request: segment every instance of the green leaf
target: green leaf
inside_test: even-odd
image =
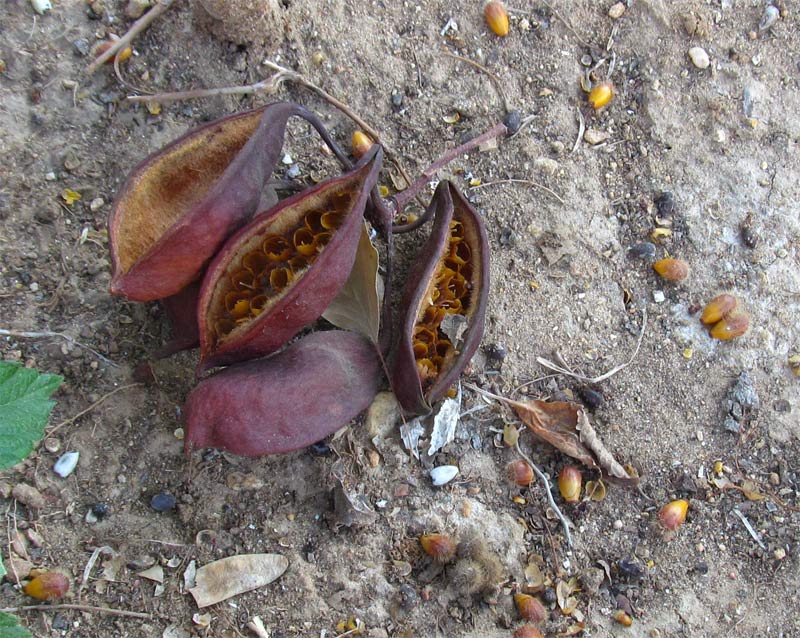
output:
[[[61,384],[63,379],[60,375],[42,374],[35,370],[25,368],[16,363],[1,361],[0,366],[0,469],[8,468],[22,461],[33,449],[35,443],[42,438],[50,413],[56,403],[49,398]]]
[[[33,635],[26,629],[18,624],[18,619],[14,616],[0,611],[0,638],[28,638]]]

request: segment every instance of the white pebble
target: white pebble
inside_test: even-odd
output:
[[[618,2],[609,8],[608,15],[613,19],[618,19],[625,13],[626,7],[623,2]]]
[[[458,473],[458,467],[451,465],[434,467],[430,472],[430,475],[433,482],[433,485],[438,487],[446,484],[452,480]]]
[[[655,303],[661,303],[665,301],[665,295],[663,291],[657,290],[653,292],[653,299]]]
[[[56,473],[63,478],[68,477],[76,468],[79,458],[79,452],[75,451],[71,451],[63,454],[56,462],[53,468]]]
[[[695,67],[699,69],[705,69],[709,67],[710,63],[710,59],[708,53],[701,47],[693,47],[689,49],[688,54]]]

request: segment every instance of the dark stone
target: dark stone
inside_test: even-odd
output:
[[[98,520],[104,518],[109,512],[109,505],[104,502],[98,502],[93,505],[91,509],[92,513]]]
[[[508,130],[508,134],[512,135],[518,131],[521,125],[521,120],[522,120],[520,112],[515,110],[511,110],[505,117],[503,122]]]
[[[654,258],[656,254],[656,246],[650,242],[641,242],[629,247],[628,254],[631,258],[648,259]]]
[[[578,392],[580,398],[584,405],[591,410],[595,410],[602,406],[604,402],[604,396],[599,392],[587,387],[582,387]]]
[[[174,509],[176,505],[176,500],[174,496],[167,492],[162,492],[152,497],[150,504],[153,509],[159,512],[165,512]]]

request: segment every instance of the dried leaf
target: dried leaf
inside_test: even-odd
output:
[[[503,399],[512,407],[519,417],[531,430],[535,435],[549,443],[564,453],[591,468],[601,469],[608,477],[623,483],[634,484],[638,483],[638,477],[631,477],[609,452],[597,435],[581,406],[570,402],[548,402],[535,400],[526,402],[519,402]]]
[[[363,224],[354,264],[349,276],[339,293],[323,313],[322,317],[339,328],[359,332],[377,344],[380,328],[380,308],[383,284],[378,272],[378,253],[370,240],[367,225]]]
[[[342,526],[349,527],[362,527],[373,523],[378,516],[369,504],[365,496],[354,491],[346,488],[342,480],[337,479],[334,489],[334,525],[337,529]]]
[[[282,575],[288,567],[288,558],[278,554],[243,554],[215,561],[198,569],[196,575],[196,586],[188,590],[199,608],[206,607],[245,592],[262,587],[272,582]]]
[[[759,487],[753,480],[744,480],[741,485],[741,491],[748,500],[755,501],[765,500],[766,496],[759,491]]]
[[[163,568],[157,564],[145,570],[138,573],[138,576],[159,583],[163,583],[164,579],[164,573]]]

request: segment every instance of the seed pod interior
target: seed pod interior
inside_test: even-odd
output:
[[[381,157],[380,147],[376,146],[356,169],[342,177],[327,181],[284,201],[257,217],[227,242],[210,266],[202,285],[198,308],[201,349],[201,370],[274,352],[306,325],[318,318],[347,279],[354,260],[361,229],[360,221],[369,192],[376,179]]]
[[[488,292],[488,244],[483,223],[469,204],[449,182],[443,182],[438,186],[431,205],[436,207],[434,227],[409,277],[409,283],[404,294],[405,319],[398,335],[393,376],[394,389],[401,404],[407,411],[420,413],[429,412],[431,404],[442,397],[461,372],[482,339],[485,308]]]

